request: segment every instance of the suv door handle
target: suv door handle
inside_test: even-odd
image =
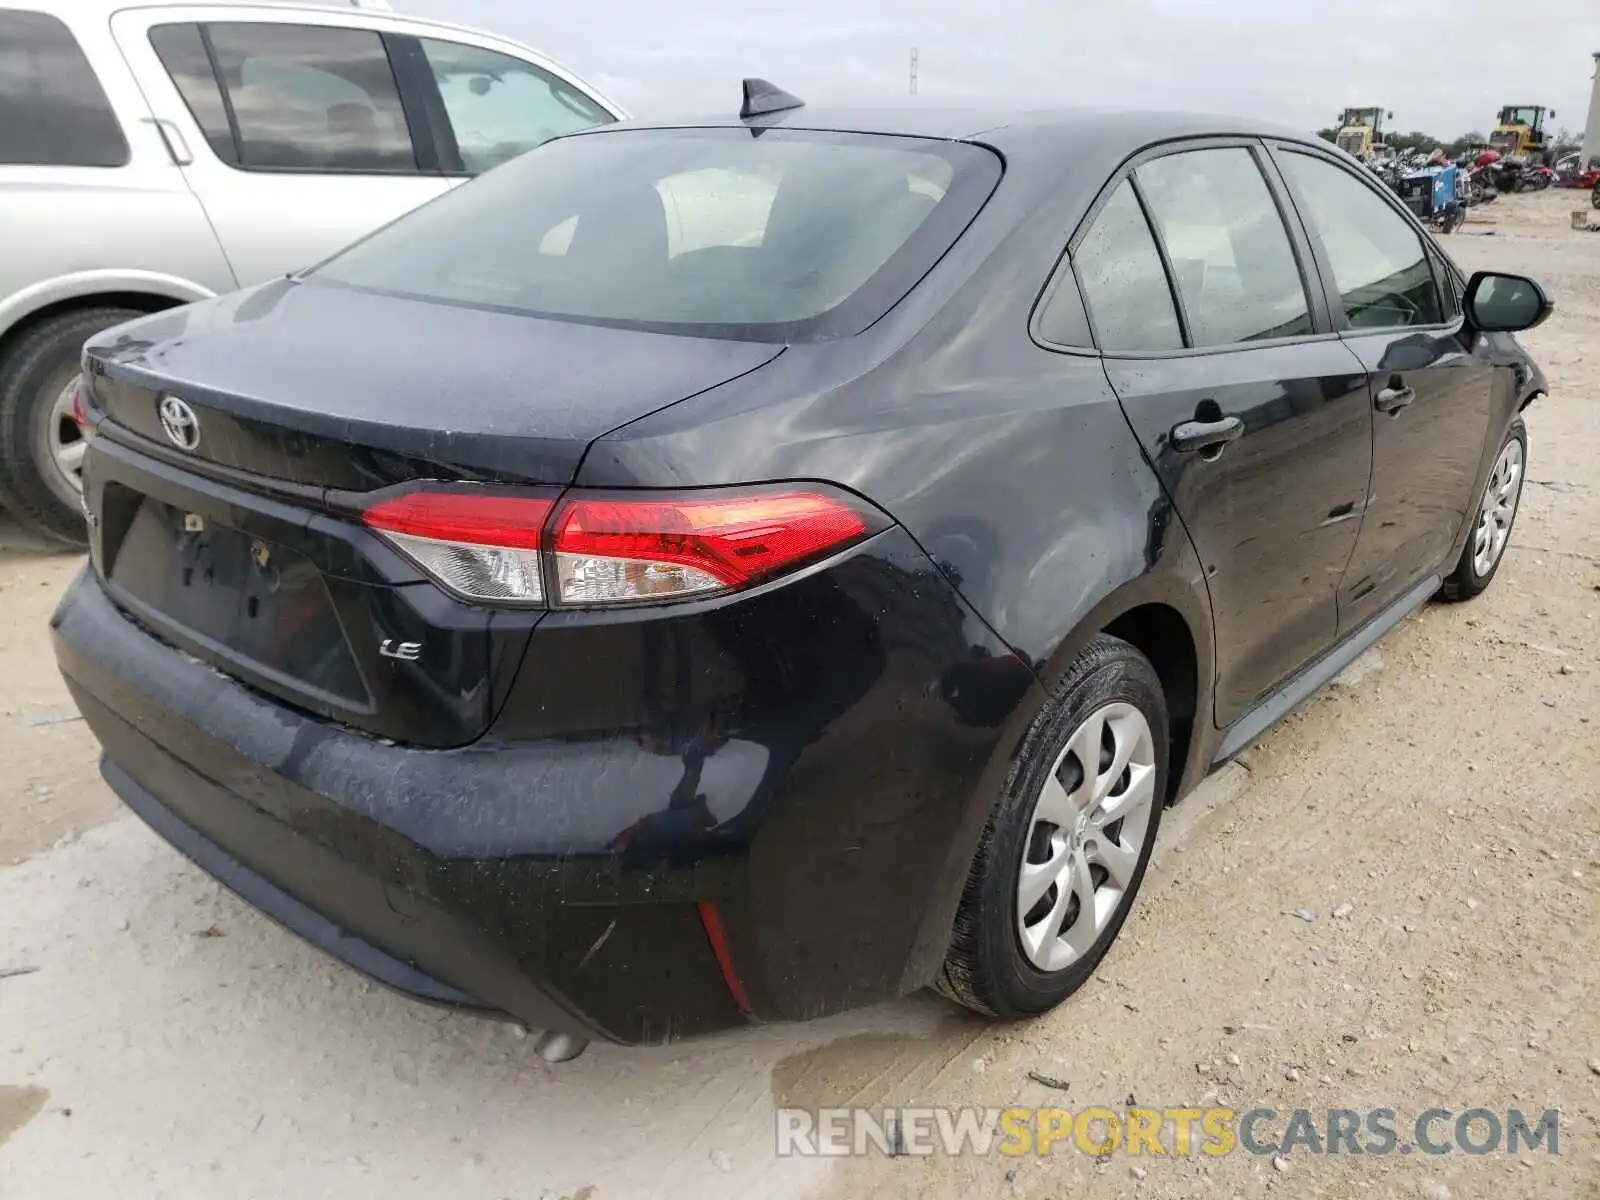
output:
[[[1171,430],[1169,440],[1174,450],[1184,452],[1218,450],[1226,444],[1239,438],[1244,433],[1244,424],[1241,418],[1234,416],[1227,416],[1214,420],[1192,420],[1180,423]]]
[[[156,129],[174,165],[182,167],[193,163],[193,157],[180,130],[172,121],[161,118],[146,118]]]
[[[1375,407],[1382,412],[1393,414],[1413,402],[1416,397],[1414,388],[1402,384],[1399,378],[1392,379],[1390,385],[1377,393],[1374,400]]]

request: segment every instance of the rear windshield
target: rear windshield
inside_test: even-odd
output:
[[[894,305],[953,243],[993,189],[1001,171],[997,156],[973,144],[776,129],[714,128],[606,132],[562,138],[538,148],[400,219],[317,268],[311,278],[369,290],[562,319],[699,335],[791,341],[857,333]]]

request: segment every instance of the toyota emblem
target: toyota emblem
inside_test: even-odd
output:
[[[159,405],[159,417],[162,428],[171,442],[185,451],[194,451],[200,442],[200,430],[197,416],[191,406],[179,398],[169,395],[161,399]]]

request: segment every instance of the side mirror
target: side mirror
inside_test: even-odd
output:
[[[1474,273],[1469,281],[1464,298],[1464,311],[1469,325],[1482,332],[1521,332],[1535,327],[1544,321],[1554,309],[1553,303],[1538,283],[1527,277],[1491,272]]]

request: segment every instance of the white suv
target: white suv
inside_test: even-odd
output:
[[[624,117],[623,111],[575,75],[523,46],[485,34],[383,11],[270,3],[142,4],[135,0],[0,0],[0,451],[0,500],[24,523],[71,545],[83,542],[79,471],[83,448],[72,413],[80,349],[86,337],[140,314],[205,298],[313,264],[359,236],[471,177],[559,133]]]

